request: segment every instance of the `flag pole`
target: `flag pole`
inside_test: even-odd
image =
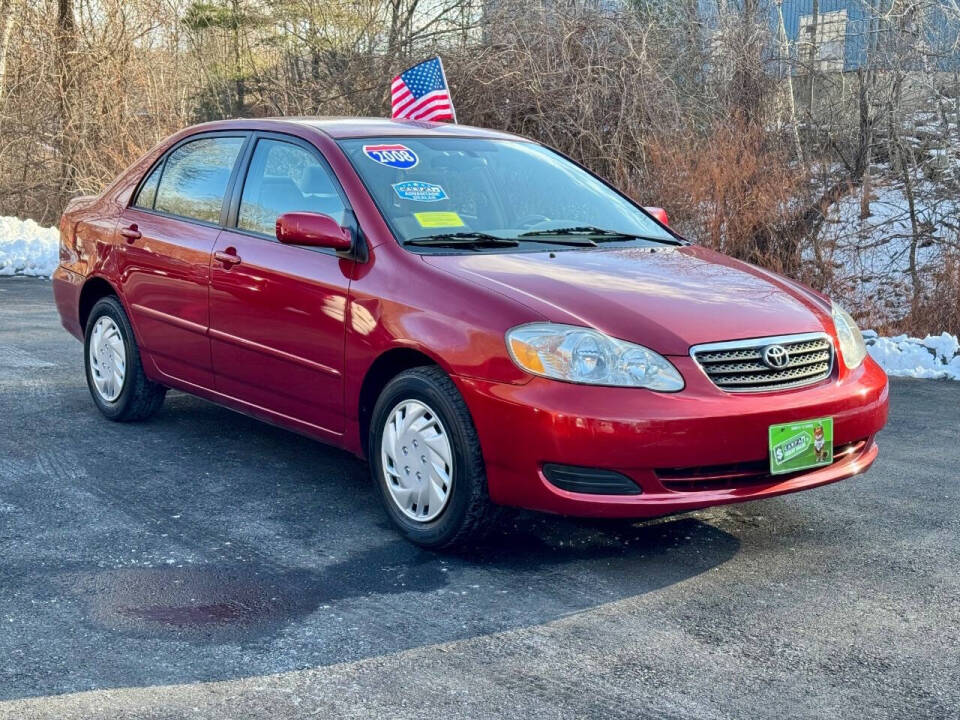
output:
[[[456,114],[455,105],[452,96],[452,90],[446,76],[442,58],[439,54],[436,56],[439,63],[443,79],[450,97],[450,103],[454,124],[458,123]]]

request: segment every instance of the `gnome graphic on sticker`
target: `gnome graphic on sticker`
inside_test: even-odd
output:
[[[814,448],[817,462],[824,462],[827,458],[827,454],[825,444],[824,430],[823,429],[822,424],[818,423],[814,429]]]

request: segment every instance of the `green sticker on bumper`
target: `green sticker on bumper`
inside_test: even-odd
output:
[[[833,460],[833,418],[822,418],[813,420],[769,426],[769,440],[770,470],[771,474],[782,474],[795,472],[806,469],[831,464]]]

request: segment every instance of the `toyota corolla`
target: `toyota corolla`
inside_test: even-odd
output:
[[[74,199],[61,219],[61,262],[53,280],[63,326],[84,343],[86,378],[95,405],[111,421],[142,421],[157,412],[169,387],[184,391],[366,456],[387,513],[403,536],[426,547],[449,547],[476,536],[504,505],[579,516],[641,518],[772,496],[831,483],[864,471],[878,455],[874,437],[887,420],[887,378],[869,357],[854,319],[828,298],[796,282],[688,242],[668,227],[663,212],[644,208],[562,154],[521,137],[459,125],[364,119],[276,119],[220,122],[188,128],[158,145],[97,196]]]

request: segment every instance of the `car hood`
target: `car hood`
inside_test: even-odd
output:
[[[660,248],[608,248],[555,252],[452,255],[424,255],[425,262],[472,282],[481,283],[529,307],[550,321],[594,327],[612,336],[644,345],[666,355],[687,355],[692,344],[817,331],[831,327],[828,301],[814,292],[775,274],[699,246]]]

